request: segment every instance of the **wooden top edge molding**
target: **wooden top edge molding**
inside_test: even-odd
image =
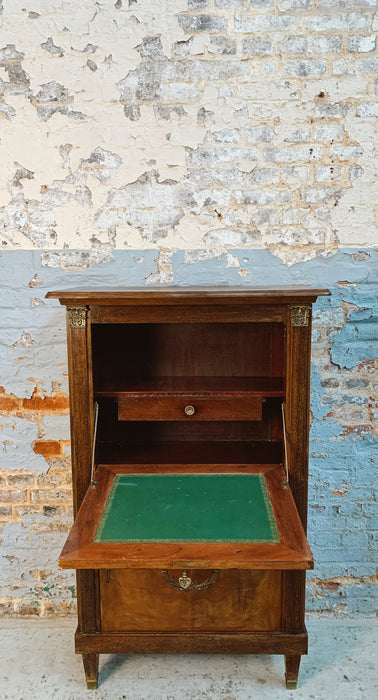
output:
[[[139,556],[132,557],[124,547],[121,554],[121,546],[113,545],[112,553],[107,560],[99,550],[97,545],[88,545],[86,549],[80,549],[62,553],[58,561],[58,569],[166,569],[205,568],[263,570],[314,570],[314,562],[312,558],[302,555],[287,547],[283,546],[272,549],[271,558],[267,552],[265,558],[261,558],[257,549],[243,547],[238,559],[230,549],[217,552],[213,549],[208,549],[207,556],[200,558],[196,552],[192,550],[188,551],[190,544],[182,545],[182,551],[177,555],[167,549],[164,553],[158,553],[154,559],[149,552],[147,559],[142,548]]]
[[[117,288],[85,288],[50,291],[46,294],[46,298],[58,298],[63,305],[136,305],[179,304],[183,301],[187,304],[205,304],[266,303],[277,303],[280,299],[284,304],[296,301],[314,302],[318,296],[330,295],[329,289],[306,286],[289,285],[276,288],[271,286],[251,287],[220,287],[194,287],[184,286]]]

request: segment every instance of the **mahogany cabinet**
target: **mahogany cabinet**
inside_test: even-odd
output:
[[[306,537],[311,311],[311,304],[328,290],[293,286],[284,288],[161,288],[53,291],[47,295],[67,306],[67,315],[73,487],[75,521],[59,560],[60,567],[77,569],[78,628],[75,637],[76,652],[82,654],[88,687],[97,687],[99,653],[277,653],[285,656],[287,688],[296,688],[301,655],[307,653],[305,621],[305,571],[314,567]]]

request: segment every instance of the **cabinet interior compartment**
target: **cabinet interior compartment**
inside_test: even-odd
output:
[[[158,323],[92,324],[93,368],[95,391],[114,382],[118,388],[124,383],[131,385],[141,382],[153,382],[155,378],[173,377],[217,377],[221,383],[221,377],[283,377],[284,365],[284,325],[280,323],[255,322],[205,323]]]
[[[211,451],[215,462],[226,461],[281,462],[283,453],[281,407],[285,394],[285,351],[284,325],[280,323],[221,323],[199,323],[93,324],[92,332],[94,394],[99,406],[99,417],[96,462],[164,461],[207,462]],[[185,412],[188,407],[195,413],[189,416]]]

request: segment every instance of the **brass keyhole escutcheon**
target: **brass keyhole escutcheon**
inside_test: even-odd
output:
[[[193,416],[196,411],[195,407],[192,405],[187,405],[184,410],[185,414],[188,416]]]
[[[206,590],[210,586],[215,583],[219,573],[219,570],[213,570],[212,574],[205,580],[198,584],[194,583],[188,575],[186,570],[184,570],[181,576],[177,580],[172,577],[167,570],[162,570],[162,574],[163,574],[170,585],[174,588],[179,591],[199,591]]]
[[[179,585],[181,589],[186,590],[191,586],[192,580],[187,574],[188,573],[184,570],[183,574],[182,575],[178,580]]]

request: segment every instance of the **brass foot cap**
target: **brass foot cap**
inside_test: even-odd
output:
[[[294,680],[286,679],[286,688],[290,690],[294,690],[297,689],[297,680]]]
[[[98,681],[96,680],[88,680],[86,681],[87,685],[87,689],[97,689],[98,687]]]

